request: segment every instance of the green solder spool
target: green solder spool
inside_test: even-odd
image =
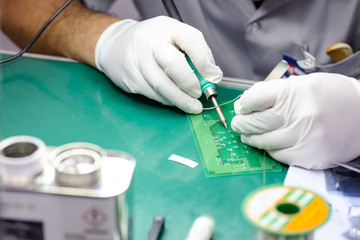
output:
[[[301,188],[288,186],[276,185],[259,189],[249,194],[245,199],[242,207],[243,213],[249,222],[253,224],[259,229],[257,239],[262,240],[309,240],[313,239],[313,234],[315,230],[326,222],[330,214],[330,209],[328,203],[322,198],[314,192]]]

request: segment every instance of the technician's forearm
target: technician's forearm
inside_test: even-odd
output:
[[[88,9],[78,0],[73,0],[73,2],[62,12],[57,16],[29,51],[39,53],[69,57],[86,63],[95,66],[94,59],[94,51],[97,40],[103,31],[111,24],[120,19],[107,15],[94,12]],[[65,0],[4,0],[0,0],[2,30],[17,44],[21,47],[25,47],[57,9],[67,1]]]

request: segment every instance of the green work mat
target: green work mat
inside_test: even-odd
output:
[[[206,177],[214,177],[234,175],[269,172],[278,172],[282,171],[280,163],[271,158],[265,151],[252,147],[241,142],[240,138],[240,134],[231,130],[228,131],[220,121],[215,109],[205,110],[201,114],[195,115],[187,115],[193,134],[203,165]],[[220,106],[230,127],[231,120],[235,114],[232,103]]]
[[[283,172],[267,172],[266,175],[258,174],[239,175],[231,177],[223,177],[207,178],[201,166],[193,168],[167,160],[171,154],[176,154],[201,163],[201,159],[186,114],[175,107],[168,107],[139,95],[126,93],[119,89],[103,74],[91,67],[81,63],[67,62],[22,57],[14,61],[1,65],[2,77],[0,81],[0,137],[4,138],[16,135],[31,135],[40,138],[48,145],[57,146],[71,142],[89,142],[100,146],[105,149],[126,151],[136,159],[136,167],[130,193],[133,200],[129,202],[130,213],[132,220],[132,240],[141,240],[146,239],[153,223],[154,216],[165,216],[165,226],[161,240],[181,240],[185,239],[195,219],[204,214],[212,216],[216,222],[212,239],[257,239],[257,229],[245,219],[241,211],[241,204],[247,195],[255,189],[270,184],[282,184],[287,171],[287,165],[282,165]],[[234,98],[240,94],[241,90],[217,86],[219,102],[224,102]]]

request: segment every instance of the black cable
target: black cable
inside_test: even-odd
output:
[[[26,47],[16,54],[12,56],[2,60],[0,60],[0,64],[2,64],[16,59],[21,56],[31,47],[44,31],[48,26],[55,18],[55,17],[63,11],[72,1],[73,0],[67,0],[47,21],[36,35],[30,42]]]
[[[170,17],[171,17],[178,20],[178,21],[183,22],[183,20],[173,0],[162,0],[164,6],[169,16]]]

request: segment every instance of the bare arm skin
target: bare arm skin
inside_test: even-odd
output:
[[[43,33],[33,46],[29,50],[30,52],[67,57],[83,62],[95,67],[94,54],[96,43],[102,32],[110,25],[115,22],[121,20],[112,16],[95,12],[88,9],[78,0],[73,0],[54,20]],[[1,17],[0,21],[2,30],[21,48],[26,46],[41,28],[46,21],[67,1],[65,0],[0,0]]]

